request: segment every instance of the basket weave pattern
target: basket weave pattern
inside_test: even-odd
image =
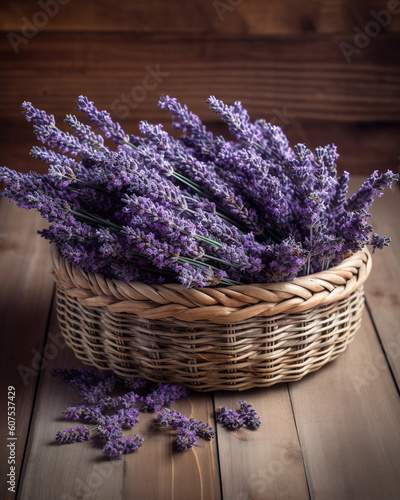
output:
[[[367,250],[357,253],[330,270],[282,283],[245,285],[188,289],[179,284],[149,285],[137,282],[127,283],[86,272],[61,258],[57,250],[53,248],[53,275],[57,284],[57,310],[60,326],[67,343],[80,360],[101,370],[110,370],[123,377],[140,377],[155,381],[180,383],[198,391],[221,390],[242,390],[296,380],[317,369],[336,357],[345,349],[359,327],[364,303],[363,285],[371,270],[371,256]]]

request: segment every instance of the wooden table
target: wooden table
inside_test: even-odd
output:
[[[131,430],[146,438],[142,448],[120,460],[107,461],[96,441],[60,446],[55,445],[55,431],[71,426],[60,417],[63,409],[78,402],[76,392],[62,381],[51,377],[50,368],[63,366],[74,367],[81,366],[61,338],[53,308],[54,286],[51,276],[48,244],[34,233],[44,224],[36,213],[22,211],[3,199],[0,203],[0,292],[2,355],[1,372],[1,498],[15,498],[7,489],[6,476],[10,471],[9,457],[13,458],[7,427],[7,387],[15,386],[16,420],[15,478],[18,499],[44,500],[99,499],[224,499],[228,500],[257,499],[361,499],[394,500],[400,498],[400,289],[400,264],[398,259],[400,244],[400,191],[397,187],[374,203],[372,221],[377,233],[392,236],[392,246],[374,255],[372,273],[366,285],[366,306],[361,327],[351,345],[338,359],[298,382],[239,393],[192,393],[189,398],[178,402],[175,407],[186,415],[210,422],[217,430],[217,438],[210,443],[201,440],[198,447],[182,453],[173,452],[173,434],[154,429],[152,414],[144,415],[138,427]],[[239,399],[250,401],[262,417],[262,426],[256,431],[241,430],[232,432],[214,424],[214,408],[221,405],[237,408]],[[355,186],[362,180],[356,177]]]

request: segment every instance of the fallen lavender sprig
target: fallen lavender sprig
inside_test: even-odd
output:
[[[253,409],[251,404],[250,404],[245,401],[239,400],[240,406],[240,410],[232,409],[228,409],[224,406],[217,408],[216,412],[217,416],[217,422],[222,424],[229,429],[233,430],[238,429],[241,427],[246,427],[250,429],[254,429],[258,428],[261,424],[261,417],[257,415],[257,412]]]
[[[210,441],[215,437],[215,431],[210,424],[187,417],[174,409],[164,407],[172,405],[180,398],[188,396],[188,390],[180,385],[158,383],[157,385],[139,378],[123,379],[117,379],[107,376],[92,369],[69,369],[65,368],[52,369],[51,374],[55,377],[59,377],[66,381],[77,390],[81,390],[82,386],[87,387],[85,399],[88,404],[66,408],[62,413],[64,418],[75,421],[80,421],[84,424],[57,432],[56,441],[61,444],[91,440],[93,435],[105,442],[102,452],[110,458],[119,458],[123,455],[135,451],[142,445],[143,439],[137,433],[134,437],[126,438],[123,432],[125,428],[131,428],[139,425],[139,412],[158,412],[157,421],[160,425],[172,428],[177,431],[175,444],[178,451],[183,451],[195,446],[200,438]],[[216,410],[216,421],[231,429],[237,429],[241,427],[252,429],[258,428],[261,423],[261,419],[249,403],[239,400],[240,406],[239,410],[221,407]],[[111,396],[117,384],[126,388],[135,390],[116,397]],[[98,384],[107,385],[108,380],[109,395],[102,399],[98,398]],[[135,391],[144,392],[141,396]],[[94,426],[89,428],[86,424],[90,424]],[[91,390],[94,394],[91,398],[90,394]]]
[[[142,446],[144,439],[137,435],[132,438],[119,437],[112,440],[107,441],[102,450],[104,454],[108,455],[110,459],[113,458],[120,458],[124,454],[132,453]]]
[[[132,438],[125,438],[123,432],[125,428],[132,428],[139,424],[139,412],[149,412],[160,411],[163,407],[174,404],[177,399],[187,397],[188,389],[176,384],[152,383],[138,378],[126,379],[121,379],[98,372],[92,368],[86,369],[68,369],[64,367],[51,370],[52,376],[61,378],[69,383],[73,388],[77,390],[85,401],[85,405],[67,407],[61,414],[68,420],[81,421],[83,425],[57,432],[56,441],[60,444],[64,444],[89,440],[94,436],[105,441],[103,452],[110,458],[119,458],[124,454],[133,452],[141,446],[143,439],[137,435]],[[207,435],[211,435],[211,427],[200,422],[198,426],[198,435],[207,439]],[[132,389],[120,396],[112,396],[117,385]],[[182,435],[182,448],[190,436]],[[86,425],[92,424],[91,429]],[[136,391],[142,392],[140,396]]]
[[[77,426],[76,428],[70,428],[63,431],[58,431],[56,436],[56,440],[59,444],[63,444],[90,440],[91,437],[89,428],[85,425],[81,426]]]
[[[187,397],[188,393],[187,389],[179,385],[167,384],[158,384],[157,388],[151,392],[144,396],[140,398],[140,403],[143,403],[143,406],[141,406],[140,411],[145,412],[150,412],[159,411],[165,405],[171,405],[175,404],[176,400],[178,399]]]
[[[215,434],[214,429],[207,423],[199,422],[192,418],[188,418],[180,413],[172,409],[165,409],[157,415],[157,421],[164,426],[171,426],[173,429],[178,430],[176,441],[176,446],[179,451],[183,451],[190,448],[196,444],[199,437],[208,440],[214,439]]]

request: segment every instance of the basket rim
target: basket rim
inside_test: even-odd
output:
[[[327,305],[347,297],[365,283],[370,273],[373,262],[367,247],[345,259],[338,265],[328,270],[297,278],[289,282],[263,283],[197,288],[187,288],[183,285],[174,283],[149,285],[141,282],[133,282],[127,283],[117,279],[108,278],[98,273],[87,272],[78,266],[67,261],[60,254],[56,246],[52,243],[51,252],[53,266],[52,275],[59,289],[68,295],[77,298],[86,307],[107,307],[112,313],[132,313],[147,319],[158,319],[173,318],[189,322],[204,320],[222,324],[231,324],[248,320],[256,316],[266,317],[278,314],[303,312],[318,306]]]

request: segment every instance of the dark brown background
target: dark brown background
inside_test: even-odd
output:
[[[80,93],[86,95],[102,109],[107,109],[126,131],[136,133],[139,119],[169,123],[168,113],[156,107],[159,95],[168,93],[185,103],[216,131],[222,131],[218,118],[209,111],[205,101],[211,93],[229,103],[241,99],[253,119],[264,118],[283,126],[292,143],[301,141],[312,147],[334,142],[341,153],[338,169],[366,174],[378,168],[397,170],[400,160],[400,14],[391,14],[386,27],[370,24],[374,19],[372,12],[395,7],[400,11],[400,3],[395,0],[210,0],[148,0],[144,1],[66,0],[54,7],[56,0],[30,1],[2,1],[0,8],[0,114],[0,164],[19,170],[43,170],[45,166],[28,156],[30,147],[36,143],[31,127],[20,114],[20,102],[27,100],[53,114],[60,123],[66,113],[75,113],[75,100]],[[377,31],[347,62],[339,44],[348,43],[354,46],[355,29]],[[162,74],[157,82],[146,74],[158,67]],[[38,30],[23,33],[27,21],[37,26]],[[24,36],[27,43],[9,42],[15,36]],[[53,10],[51,15],[42,16],[46,5]],[[131,108],[121,102],[125,95],[131,101]]]

